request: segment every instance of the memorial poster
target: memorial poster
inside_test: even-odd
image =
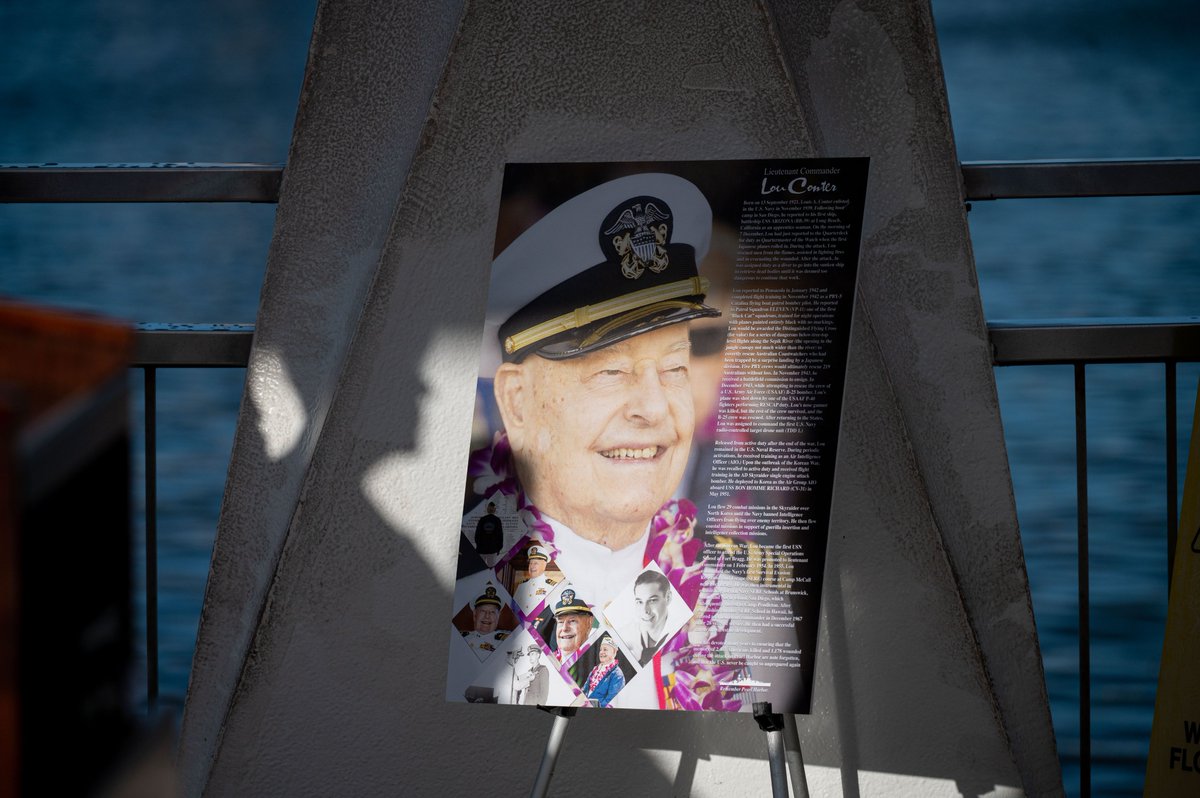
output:
[[[747,712],[756,701],[770,701],[774,712],[805,713],[810,709],[821,590],[868,165],[866,158],[643,163],[509,164],[505,170],[490,277],[486,312],[470,452],[467,458],[457,580],[451,617],[447,699],[465,702]]]

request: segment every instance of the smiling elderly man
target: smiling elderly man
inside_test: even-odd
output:
[[[673,175],[654,173],[619,178],[582,193],[554,209],[508,246],[493,262],[486,335],[492,340],[481,373],[494,377],[495,398],[524,492],[552,532],[557,564],[574,587],[603,606],[641,570],[651,522],[679,485],[689,459],[695,415],[689,379],[690,346],[687,321],[720,314],[703,302],[707,284],[695,265],[706,252],[712,227],[712,213],[702,193],[692,183]]]
[[[566,663],[576,656],[589,637],[593,628],[593,615],[588,604],[576,596],[573,590],[567,589],[562,592],[560,599],[553,610],[555,622],[555,655],[560,663]]]
[[[530,545],[526,552],[528,577],[518,584],[514,592],[514,599],[523,612],[527,614],[531,613],[540,603],[546,599],[557,584],[557,580],[549,578],[545,572],[550,558],[548,552],[540,545]]]
[[[649,520],[679,483],[687,463],[694,423],[688,374],[689,348],[686,326],[676,325],[649,331],[568,360],[549,360],[535,355],[518,364],[506,363],[496,373],[496,393],[524,486],[540,510],[586,538],[616,551],[643,537]]]
[[[503,604],[495,587],[489,583],[484,593],[475,599],[472,606],[472,614],[473,630],[461,632],[463,638],[480,660],[488,658],[508,636],[511,630],[498,629],[501,618]]]

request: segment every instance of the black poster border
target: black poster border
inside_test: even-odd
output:
[[[566,658],[556,645],[556,616],[572,586],[599,584],[573,560],[576,578],[558,565],[565,532],[523,494],[516,466],[498,467],[493,444],[503,423],[488,380],[498,349],[494,324],[485,334],[464,506],[446,699],[498,703],[530,703],[530,689],[518,690],[517,662],[526,655],[546,668],[557,693],[537,703],[566,706],[607,706],[596,676],[614,651],[630,695],[656,695],[657,702],[627,703],[641,708],[749,711],[755,702],[769,701],[777,713],[810,713],[821,603],[869,167],[869,158],[826,158],[604,163],[509,163],[505,169],[497,226],[489,315],[500,285],[512,285],[511,252],[558,247],[564,265],[587,256],[541,232],[568,216],[559,209],[603,193],[603,187],[630,176],[671,175],[688,180],[712,208],[712,234],[701,274],[725,271],[708,286],[705,300],[721,303],[722,316],[688,320],[691,384],[705,378],[710,392],[694,401],[696,420],[691,455],[670,513],[654,516],[651,536],[641,570],[657,570],[669,577],[676,603],[671,625],[679,624],[679,600],[690,613],[645,664],[646,629],[638,642],[622,626],[621,608],[634,599],[632,582],[588,600],[593,624],[586,642]],[[472,626],[476,603],[494,588],[508,629],[485,626],[487,641]],[[476,535],[489,502],[507,531],[499,553],[477,549]],[[548,577],[533,575],[538,548],[550,552]],[[523,265],[535,291],[544,258]],[[715,384],[707,368],[716,353],[721,361]],[[695,507],[693,524],[682,510],[681,496]],[[596,230],[610,209],[596,205]],[[531,596],[530,580],[544,586],[543,596]],[[687,229],[683,212],[669,235]],[[516,480],[518,494],[505,494],[503,485]]]

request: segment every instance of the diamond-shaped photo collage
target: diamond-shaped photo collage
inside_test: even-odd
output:
[[[653,561],[612,596],[589,596],[580,591],[556,560],[556,549],[528,530],[508,497],[499,496],[463,517],[463,547],[478,556],[460,559],[460,573],[456,587],[447,700],[556,706],[629,707],[653,708],[659,706],[659,678],[655,676],[655,657],[690,618],[693,611]],[[462,561],[474,562],[472,573],[461,573]]]

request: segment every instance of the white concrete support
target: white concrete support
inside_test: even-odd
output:
[[[1059,795],[1061,790],[930,10],[924,2],[660,3],[477,2],[466,6],[326,0],[320,6],[273,244],[189,696],[180,757],[185,787],[191,795],[520,794],[529,790],[551,720],[535,710],[445,704],[442,695],[462,477],[502,164],[507,161],[690,159],[870,155],[872,170],[833,516],[813,714],[798,723],[814,795]],[[583,712],[571,727],[552,788],[562,794],[767,794],[771,786],[760,733],[750,716]]]
[[[258,312],[255,335],[196,646],[178,757],[184,784],[198,785],[205,779],[289,529],[302,484],[336,388],[338,377],[424,126],[425,117],[461,13],[461,4],[446,2],[419,4],[387,14],[370,2],[321,3],[316,19]],[[398,106],[422,110],[399,114]]]

